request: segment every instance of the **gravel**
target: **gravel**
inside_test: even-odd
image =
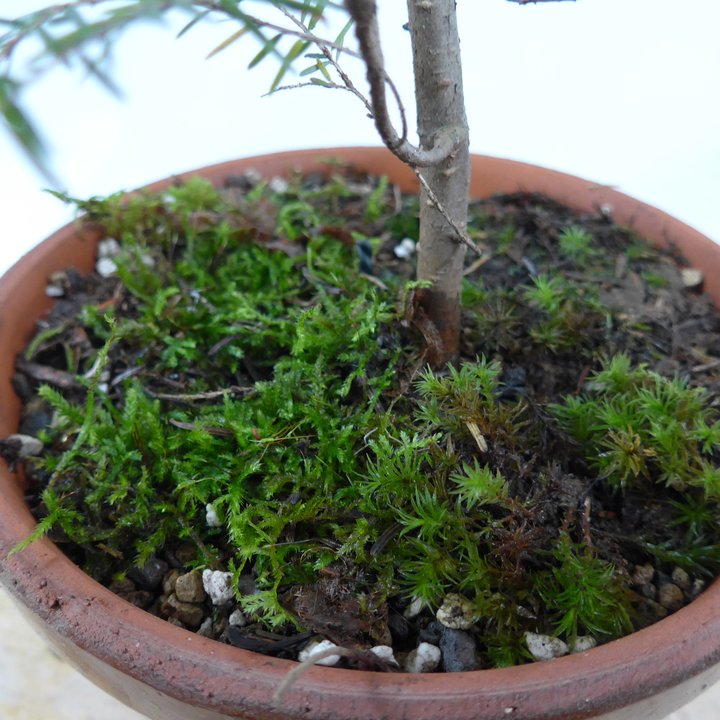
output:
[[[178,599],[184,602],[196,603],[200,603],[204,601],[206,597],[204,587],[203,578],[198,572],[194,571],[189,573],[183,574],[178,576],[175,584],[175,593]]]
[[[221,605],[233,599],[234,595],[234,591],[232,581],[232,573],[207,569],[204,569],[202,576],[202,580],[205,592],[207,593],[214,605]]]
[[[537,660],[543,661],[563,656],[569,653],[569,648],[567,644],[561,640],[548,635],[526,632],[525,637],[526,644],[532,656]]]
[[[155,590],[160,587],[169,568],[168,563],[156,557],[150,557],[143,567],[134,567],[128,572],[128,576],[140,587],[147,590]]]
[[[404,663],[404,671],[411,673],[426,673],[435,671],[439,666],[442,656],[440,648],[427,642],[421,642],[416,649],[412,650],[407,656]]]
[[[441,636],[439,645],[442,656],[443,666],[446,672],[459,672],[475,670],[479,667],[476,650],[476,643],[471,634],[463,630],[444,628]]]
[[[463,596],[455,593],[450,593],[445,597],[441,606],[436,613],[436,617],[439,622],[447,628],[463,630],[471,628],[475,622],[475,613],[471,602]]]

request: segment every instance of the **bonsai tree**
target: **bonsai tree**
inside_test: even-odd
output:
[[[453,0],[408,0],[415,77],[419,142],[413,145],[398,92],[385,71],[374,0],[277,0],[259,5],[269,14],[250,14],[244,2],[178,0],[174,2],[77,0],[9,21],[0,45],[6,64],[0,87],[3,116],[15,136],[42,168],[45,164],[39,135],[18,102],[19,82],[10,75],[9,61],[27,37],[41,40],[47,57],[79,61],[108,85],[99,59],[117,33],[136,21],[179,9],[191,15],[188,29],[207,16],[230,19],[237,27],[211,54],[253,35],[261,44],[251,66],[275,57],[279,64],[271,92],[307,84],[350,92],[362,102],[387,147],[414,170],[421,188],[418,275],[405,316],[423,335],[426,350],[402,356],[402,337],[387,299],[393,291],[380,278],[357,272],[356,238],[345,230],[345,246],[306,205],[302,180],[290,194],[247,180],[240,204],[267,191],[278,208],[275,248],[228,240],[224,197],[201,181],[169,189],[164,197],[117,197],[78,204],[105,229],[110,246],[120,237],[129,247],[115,270],[133,300],[125,327],[104,324],[105,297],[83,315],[96,346],[67,363],[77,396],[70,400],[46,384],[37,393],[66,424],[51,428],[53,448],[42,461],[41,522],[24,544],[58,526],[97,560],[138,552],[130,572],[140,570],[173,541],[190,537],[199,554],[178,564],[211,573],[206,592],[218,606],[232,600],[231,576],[251,567],[258,592],[239,592],[244,610],[278,628],[333,595],[348,557],[372,568],[345,579],[340,595],[354,596],[355,583],[377,588],[342,609],[371,623],[358,629],[378,641],[391,631],[372,614],[389,612],[385,600],[400,597],[409,617],[434,607],[451,630],[467,630],[486,617],[495,635],[486,642],[493,664],[505,665],[540,657],[549,639],[533,631],[543,627],[571,641],[615,637],[632,630],[633,587],[656,571],[636,561],[650,560],[707,575],[720,564],[716,534],[720,425],[704,391],[680,379],[671,380],[643,364],[660,343],[655,337],[636,341],[640,323],[602,304],[594,285],[612,285],[630,262],[646,257],[644,245],[630,259],[621,248],[634,239],[600,214],[589,233],[565,210],[535,247],[540,270],[524,254],[513,260],[498,239],[493,271],[511,286],[496,305],[478,299],[474,320],[476,362],[460,362],[460,295],[465,253],[480,251],[468,233],[469,156],[456,11]],[[159,357],[159,379],[190,366],[215,373],[190,393],[168,393],[137,378],[149,353]],[[272,300],[236,289],[259,261],[252,252],[277,249],[267,274],[249,280],[264,289],[287,275],[299,284]],[[626,492],[633,560],[621,557],[626,583],[610,557]],[[648,537],[637,537],[635,522],[644,514],[646,481],[665,504]],[[49,375],[32,367],[34,354],[55,336],[55,327],[37,336],[18,365],[36,385]],[[366,98],[341,63],[359,57],[370,88]],[[678,552],[654,536],[655,527],[683,526]],[[350,16],[334,37],[321,37],[322,20],[333,11]],[[117,377],[100,377],[112,353],[131,336],[140,349],[122,347]],[[551,267],[556,259],[596,284],[576,287]],[[639,267],[648,288],[664,286],[658,263]],[[324,274],[313,252],[329,238],[334,248]],[[239,559],[217,570],[226,533]],[[277,345],[263,360],[260,375],[246,351]],[[590,521],[595,516],[608,524],[597,547]],[[318,219],[314,233],[294,216],[297,209]],[[221,535],[221,547],[207,548],[193,523],[214,540]],[[345,49],[345,37],[354,27],[360,52]],[[293,261],[300,239],[307,242],[303,268]],[[65,493],[65,482],[76,472],[82,491]],[[146,217],[161,218],[145,247]],[[678,584],[667,602],[676,609],[685,598]],[[288,70],[301,62],[299,83],[287,84]],[[184,252],[179,275],[161,275]],[[550,391],[548,377],[557,365],[563,374]],[[523,354],[543,356],[529,371]],[[241,256],[233,266],[228,247],[234,243]],[[685,571],[678,582],[701,589]],[[494,358],[509,347],[507,368]],[[230,283],[217,289],[218,267]],[[612,261],[595,273],[597,257]],[[380,181],[367,196],[386,193]],[[83,503],[87,515],[63,503]],[[477,284],[475,298],[492,295]],[[342,291],[333,284],[350,273]],[[595,231],[607,242],[594,248]],[[129,526],[142,537],[125,538]]]
[[[98,42],[106,54],[114,37],[130,25],[180,8],[193,16],[188,27],[205,18],[226,17],[240,26],[212,54],[224,50],[244,35],[253,35],[262,45],[251,66],[274,55],[281,64],[270,91],[281,90],[288,70],[302,58],[311,61],[301,74],[311,78],[308,84],[350,90],[364,103],[385,145],[416,172],[421,187],[420,224],[417,271],[418,289],[415,299],[415,321],[428,343],[428,361],[436,367],[457,359],[460,333],[460,292],[465,251],[481,252],[466,233],[469,177],[469,134],[464,102],[462,68],[455,0],[408,0],[408,26],[412,43],[419,143],[410,142],[402,101],[385,70],[375,0],[345,0],[344,9],[351,18],[334,41],[318,35],[321,20],[332,11],[343,11],[341,4],[324,0],[266,0],[267,8],[280,13],[283,23],[246,12],[243,2],[174,0],[135,0],[86,17],[85,10],[106,4],[101,0],[78,0],[53,6],[4,22],[8,30],[0,38],[0,108],[6,127],[48,177],[41,137],[17,99],[22,86],[12,75],[10,62],[20,44],[33,37],[44,45],[42,60],[79,61],[100,81],[112,89],[112,82],[93,52]],[[356,32],[360,55],[366,67],[369,95],[366,99],[340,64],[341,54],[356,55],[344,47],[344,39],[352,24]],[[390,105],[397,103],[401,117],[400,131],[391,122]],[[522,5],[553,0],[509,0]]]

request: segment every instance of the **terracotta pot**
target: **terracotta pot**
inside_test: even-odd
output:
[[[63,657],[112,695],[151,718],[174,720],[232,718],[312,718],[325,720],[398,718],[455,720],[621,718],[655,720],[681,706],[720,677],[720,581],[687,607],[647,629],[579,655],[514,668],[451,674],[412,675],[375,673],[314,667],[295,685],[279,708],[272,705],[271,695],[294,664],[213,642],[168,624],[128,604],[86,576],[48,540],[39,541],[22,552],[8,557],[7,552],[35,526],[25,504],[21,480],[3,468],[0,479],[0,577],[34,626]],[[663,213],[608,188],[559,173],[519,163],[474,156],[472,197],[519,190],[538,191],[581,211],[609,205],[616,222],[632,227],[654,243],[678,245],[690,263],[705,270],[706,289],[720,301],[720,249],[704,236]],[[11,388],[13,359],[30,338],[36,319],[49,308],[43,291],[49,273],[72,265],[83,270],[91,268],[96,237],[70,225],[57,232],[14,266],[0,282],[0,438],[17,428],[19,403]],[[217,184],[252,167],[268,176],[316,168],[323,157],[343,158],[373,173],[385,173],[406,190],[416,189],[414,174],[384,150],[363,148],[292,152],[231,162],[197,171]],[[153,185],[162,189],[172,179]]]

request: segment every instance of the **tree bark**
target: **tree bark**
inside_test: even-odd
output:
[[[439,202],[456,225],[464,230],[467,224],[470,171],[469,158],[469,132],[465,112],[460,51],[455,0],[408,0],[409,23],[412,45],[419,138],[421,150],[432,150],[436,139],[451,131],[456,140],[454,150],[440,163],[420,170]],[[455,231],[422,188],[420,200],[420,230],[417,279],[431,282],[432,286],[418,291],[419,309],[432,324],[440,340],[439,347],[430,346],[428,361],[436,366],[455,361],[459,353],[460,325],[460,297],[465,246],[459,241]]]

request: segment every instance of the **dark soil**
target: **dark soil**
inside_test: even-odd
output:
[[[475,239],[487,250],[481,258],[468,254],[461,358],[470,363],[483,356],[501,361],[502,401],[521,405],[527,434],[540,437],[529,450],[496,444],[489,451],[492,466],[509,478],[510,494],[534,509],[517,513],[497,531],[497,570],[514,579],[536,561],[527,559],[530,548],[547,544],[559,526],[572,527],[573,539],[613,566],[631,593],[635,628],[653,623],[697,596],[716,567],[718,535],[706,533],[700,538],[710,557],[706,564],[687,562],[688,528],[677,519],[675,489],[642,483],[621,491],[604,488],[573,440],[562,432],[549,415],[548,405],[568,395],[580,396],[603,357],[621,353],[665,377],[686,377],[690,385],[707,389],[709,406],[718,407],[720,386],[720,318],[698,282],[689,287],[682,274],[683,259],[649,250],[631,231],[615,225],[608,214],[580,215],[537,195],[515,194],[473,204]],[[448,629],[434,621],[434,608],[408,613],[409,598],[398,592],[367,610],[367,597],[357,594],[358,576],[342,556],[322,566],[316,578],[280,588],[279,599],[300,624],[268,628],[248,611],[239,614],[235,600],[214,605],[201,589],[183,601],[177,583],[190,584],[189,574],[202,572],[197,549],[210,541],[206,533],[185,532],[181,538],[166,537],[157,551],[138,568],[133,554],[95,542],[74,544],[58,525],[50,533],[71,558],[128,601],[174,623],[243,648],[294,659],[310,637],[320,636],[357,651],[345,664],[386,670],[394,667],[362,650],[372,645],[391,644],[400,660],[422,640],[444,647],[459,645],[467,660],[444,656],[446,670],[470,669],[504,663],[488,652],[481,620],[449,639]],[[104,340],[88,324],[84,307],[113,308],[117,318],[138,316],[137,302],[118,277],[83,276],[69,269],[49,281],[61,295],[49,316],[42,320],[31,352],[18,359],[15,386],[26,404],[20,432],[34,437],[51,426],[53,411],[36,393],[40,384],[48,384],[82,406],[88,386],[80,377]],[[214,401],[211,388],[246,388],[273,375],[260,356],[247,353],[233,375],[199,384],[193,368],[160,371],[143,366],[144,348],[125,341],[112,347],[103,381],[109,398],[121,406],[123,382],[139,377],[147,396],[161,400],[169,423],[192,430],[193,424],[179,419],[170,410]],[[381,239],[371,260],[363,244],[358,251],[360,266],[380,286],[396,287],[414,274],[413,258],[399,259],[393,251],[402,237],[416,233],[412,212],[400,216],[389,200],[386,214],[363,225],[374,182],[352,175],[355,191],[342,199],[346,228],[324,228],[342,244],[355,246],[354,232]],[[570,303],[559,325],[549,327],[536,306],[521,299],[515,291],[548,274],[560,275],[580,288],[576,307]],[[396,386],[409,393],[424,363],[424,339],[413,323],[411,293],[386,342],[404,342]],[[288,257],[302,253],[303,241],[276,235],[274,210],[261,208],[243,230]],[[39,519],[49,512],[41,496],[50,476],[48,466],[28,465],[29,504]],[[218,531],[210,534],[219,547],[212,568],[227,571],[232,542]],[[591,247],[569,248],[560,241],[569,227],[592,237]],[[229,179],[227,197],[240,205],[253,179]],[[248,564],[239,575],[240,595],[253,595],[258,573]],[[392,526],[367,549],[372,556],[394,541]],[[552,626],[543,618],[527,621],[526,629],[552,633]],[[13,462],[20,448],[4,440],[0,452]],[[50,456],[68,448],[68,438],[56,438]],[[231,432],[218,425],[207,431],[219,439]],[[458,452],[473,454],[471,437],[458,446]],[[196,223],[219,221],[209,214],[193,218]],[[674,551],[649,553],[647,544]],[[532,599],[527,606],[519,615],[535,613]],[[323,182],[313,176],[303,181],[307,186]],[[597,301],[589,306],[583,301],[590,293]],[[390,187],[386,197],[399,201]],[[205,387],[205,398],[192,388]]]

